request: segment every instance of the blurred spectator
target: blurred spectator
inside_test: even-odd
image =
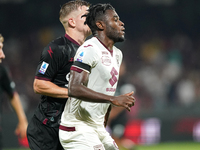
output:
[[[21,141],[21,139],[25,139],[26,141],[26,131],[28,123],[27,120],[25,113],[23,109],[23,107],[20,100],[20,97],[17,91],[15,91],[15,84],[11,79],[10,73],[8,72],[8,68],[7,68],[1,64],[0,65],[0,97],[1,101],[4,93],[4,92],[9,96],[10,102],[10,103],[15,111],[17,115],[18,119],[18,124],[16,128],[15,133],[18,137]],[[0,64],[5,57],[5,55],[3,51],[3,46],[4,38],[0,33]],[[0,140],[0,150],[2,147],[1,141]],[[1,127],[0,129],[0,135],[1,133]],[[21,145],[24,146],[28,146],[26,145]],[[1,119],[0,121],[1,123]],[[2,108],[1,109],[2,111]]]
[[[188,100],[188,103],[194,103],[200,96],[200,82],[197,77],[200,73],[200,65],[198,60],[200,44],[198,44],[198,40],[191,40],[189,36],[178,34],[173,34],[175,35],[170,37],[158,36],[160,35],[143,37],[136,39],[128,39],[124,44],[120,45],[124,52],[125,61],[122,65],[121,73],[125,75],[120,76],[119,87],[126,83],[133,84],[137,90],[137,97],[140,99],[141,107],[140,111],[148,111],[161,110],[170,106],[178,106],[179,104],[180,94],[177,89],[180,84],[183,75],[187,75],[191,73],[195,74],[196,78],[188,78],[189,82],[192,80],[194,91],[192,98],[194,100]],[[26,102],[27,111],[32,111],[36,106],[38,102],[34,100],[36,96],[33,92],[32,88],[32,84],[34,77],[33,75],[35,71],[33,66],[37,66],[37,60],[40,54],[36,49],[42,49],[43,45],[46,44],[44,37],[41,37],[41,30],[37,30],[23,35],[19,38],[14,36],[6,41],[6,44],[8,51],[6,51],[7,55],[13,54],[11,55],[14,56],[4,61],[10,66],[12,73],[17,75],[13,77],[20,86],[16,88],[19,91],[23,91],[25,94],[24,98]],[[60,34],[61,30],[60,28],[53,28],[47,27],[42,30],[53,39]],[[29,51],[26,51],[28,47]],[[30,57],[24,57],[26,56],[32,56]]]

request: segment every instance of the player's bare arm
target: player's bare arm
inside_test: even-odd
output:
[[[26,132],[28,124],[28,122],[24,111],[23,110],[23,109],[20,99],[19,95],[16,91],[13,96],[13,97],[10,102],[16,113],[18,118],[18,124],[15,130],[16,135],[20,136],[21,138],[25,138],[26,136]]]
[[[134,105],[135,101],[135,98],[132,96],[133,92],[118,96],[111,96],[96,92],[86,87],[87,83],[88,83],[89,73],[85,71],[82,71],[81,73],[71,70],[70,73],[69,89],[68,94],[71,97],[75,97],[84,101],[92,102],[105,103],[111,103],[114,105],[126,108],[129,112],[130,110],[130,108]]]
[[[52,82],[38,79],[35,79],[34,82],[33,86],[34,90],[35,93],[44,95],[57,98],[68,98],[68,90],[69,89],[60,87],[53,83]]]

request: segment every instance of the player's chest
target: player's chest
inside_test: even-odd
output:
[[[101,56],[98,64],[97,67],[102,78],[107,79],[109,79],[113,77],[114,76],[116,76],[118,79],[120,64],[119,55],[118,55],[114,53],[112,54],[106,51],[102,51],[102,55]]]

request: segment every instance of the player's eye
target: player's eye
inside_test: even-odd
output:
[[[118,17],[114,17],[114,21],[116,22],[120,19]]]

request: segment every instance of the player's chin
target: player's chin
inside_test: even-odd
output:
[[[120,37],[118,41],[121,42],[123,42],[125,40],[125,36],[124,35]]]
[[[121,36],[121,38],[125,40],[125,32],[122,32],[120,36]]]

